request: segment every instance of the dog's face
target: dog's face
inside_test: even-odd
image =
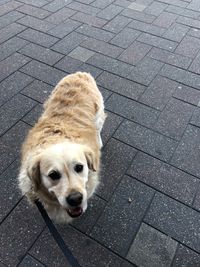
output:
[[[49,193],[56,197],[59,203],[66,211],[70,217],[74,218],[79,216],[86,210],[87,206],[87,185],[88,179],[89,169],[95,171],[96,167],[94,155],[88,148],[82,145],[69,143],[64,143],[51,146],[42,151],[38,158],[30,168],[29,172],[29,176],[33,182],[37,190],[42,186],[47,189]]]

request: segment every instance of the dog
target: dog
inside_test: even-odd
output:
[[[28,199],[32,204],[37,198],[42,202],[49,216],[57,223],[69,223],[73,218],[77,218],[85,212],[87,208],[88,199],[93,195],[99,183],[100,162],[102,142],[100,134],[106,117],[103,98],[98,88],[94,79],[89,73],[81,72],[76,72],[65,77],[58,83],[45,103],[43,113],[36,124],[29,132],[22,146],[21,155],[21,165],[18,178],[20,190]]]

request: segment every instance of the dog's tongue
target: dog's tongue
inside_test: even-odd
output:
[[[79,217],[81,214],[82,216],[83,210],[81,207],[76,207],[78,208],[68,209],[67,210],[68,214],[73,218]]]

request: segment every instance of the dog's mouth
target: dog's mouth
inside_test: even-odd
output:
[[[83,213],[83,209],[80,207],[75,207],[77,208],[66,209],[67,212],[70,217],[75,218],[76,218],[82,215]]]

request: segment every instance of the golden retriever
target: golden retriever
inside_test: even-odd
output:
[[[103,99],[94,79],[90,74],[82,72],[77,73],[66,76],[59,82],[44,105],[44,111],[36,124],[30,131],[22,147],[22,159],[20,171],[18,178],[21,191],[32,203],[36,198],[42,202],[50,217],[57,223],[66,223],[70,222],[72,218],[78,217],[87,209],[87,201],[93,194],[99,182],[100,156],[100,151],[102,144],[100,133],[105,120],[104,105]]]

